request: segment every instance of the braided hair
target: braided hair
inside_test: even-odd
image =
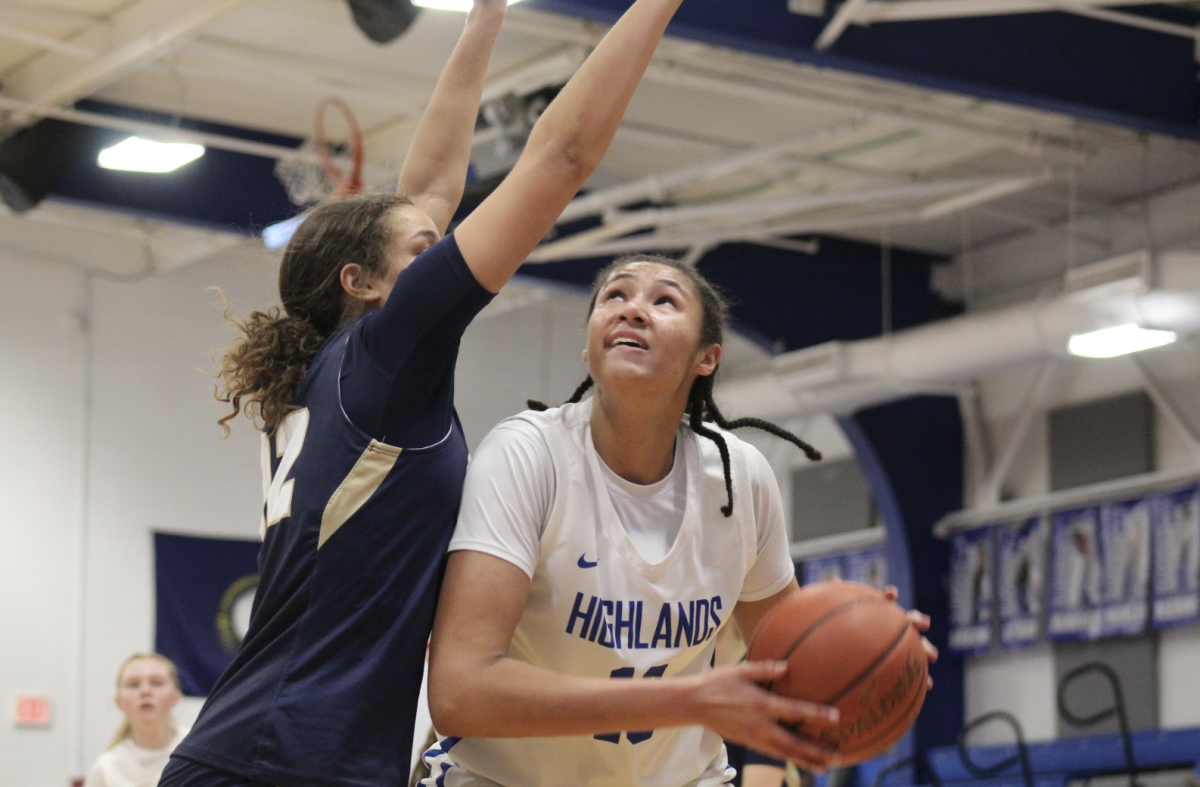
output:
[[[705,426],[705,422],[711,422],[728,431],[745,427],[753,427],[767,432],[800,448],[811,461],[819,461],[822,457],[819,451],[789,431],[771,422],[757,418],[740,418],[729,422],[720,411],[713,399],[713,388],[716,375],[715,369],[713,374],[696,378],[689,393],[686,410],[692,431],[716,443],[722,462],[728,503],[720,509],[725,518],[732,516],[734,506],[729,451],[726,441],[720,433]],[[595,307],[600,290],[614,272],[627,265],[637,262],[648,262],[666,266],[681,273],[690,281],[698,296],[703,308],[701,335],[701,344],[721,344],[723,340],[723,324],[729,308],[716,288],[695,269],[673,258],[658,255],[636,254],[619,258],[600,272],[594,281],[588,313],[589,318]],[[578,387],[567,403],[578,403],[594,384],[590,374]],[[528,408],[537,411],[546,411],[549,406],[536,400],[527,400]]]

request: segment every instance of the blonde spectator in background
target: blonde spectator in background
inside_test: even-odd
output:
[[[124,717],[108,749],[99,756],[89,771],[84,787],[155,787],[170,755],[187,730],[176,730],[172,719],[172,710],[182,697],[176,667],[169,659],[161,655],[137,653],[125,660],[118,672],[116,702]]]

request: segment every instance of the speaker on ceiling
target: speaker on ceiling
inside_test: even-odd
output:
[[[72,167],[81,161],[97,154],[98,129],[55,119],[42,119],[0,141],[0,198],[16,213],[25,212],[40,203],[58,184]]]
[[[421,9],[413,5],[411,0],[348,0],[355,23],[371,40],[381,44],[389,43],[404,33],[415,19]]]

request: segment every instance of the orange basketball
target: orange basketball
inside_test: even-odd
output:
[[[919,633],[909,622],[903,609],[872,587],[854,582],[832,581],[809,584],[779,603],[761,622],[751,640],[747,660],[787,660],[788,673],[769,687],[775,693],[839,708],[840,722],[834,726],[799,725],[795,732],[834,745],[838,750],[831,764],[848,766],[885,753],[910,727],[920,711],[926,692],[928,664]]]

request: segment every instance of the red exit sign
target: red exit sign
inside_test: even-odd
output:
[[[33,695],[21,695],[16,698],[15,719],[16,726],[50,726],[50,697]]]

